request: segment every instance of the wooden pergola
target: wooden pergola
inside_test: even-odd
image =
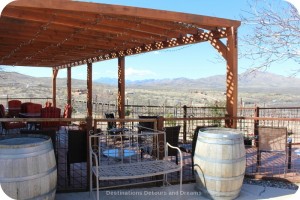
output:
[[[67,69],[68,103],[71,103],[71,68],[81,65],[87,65],[87,116],[92,118],[92,65],[96,62],[118,58],[118,106],[119,118],[125,118],[125,57],[137,54],[185,45],[203,42],[209,42],[223,57],[226,61],[227,65],[227,115],[232,118],[237,117],[237,88],[238,80],[237,41],[237,30],[240,25],[240,21],[183,13],[141,8],[124,6],[103,4],[61,0],[20,0],[11,3],[4,8],[0,20],[0,65],[15,66],[50,67],[53,71],[53,104],[56,105],[56,77],[60,69]],[[227,124],[231,127],[236,127],[235,119]]]

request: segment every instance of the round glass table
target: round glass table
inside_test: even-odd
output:
[[[107,157],[118,158],[122,158],[122,157],[124,158],[132,156],[136,154],[137,153],[133,150],[129,149],[119,149],[115,148],[117,149],[108,149],[103,151],[103,155]]]

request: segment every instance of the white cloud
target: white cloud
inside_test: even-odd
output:
[[[125,74],[127,78],[132,79],[144,79],[150,76],[152,77],[155,76],[155,73],[149,70],[142,70],[131,68],[126,68],[125,70]]]

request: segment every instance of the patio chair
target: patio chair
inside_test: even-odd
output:
[[[46,107],[41,109],[41,118],[61,118],[61,110],[60,108],[52,107]],[[50,129],[55,129],[56,131],[59,130],[60,124],[60,122],[58,121],[45,121],[40,123],[40,128],[41,130]]]
[[[170,127],[165,127],[164,129],[166,133],[166,143],[167,141],[170,145],[175,146],[177,147],[178,145],[179,135],[181,126],[174,126]],[[176,164],[178,164],[178,153],[177,149],[175,149],[168,147],[168,156],[175,156],[176,158]]]
[[[1,129],[2,127],[1,133],[2,131],[2,134],[4,129],[6,133],[9,133],[9,130],[16,129],[21,129],[26,127],[26,123],[22,122],[1,122]],[[0,105],[0,118],[6,118],[7,116],[5,114],[5,109],[3,105],[1,103]]]
[[[31,104],[27,104],[26,107],[26,113],[41,113],[42,106],[41,104],[33,103],[29,103]]]
[[[21,110],[21,106],[22,102],[19,100],[11,100],[9,101],[8,102],[8,116],[11,117],[18,117]]]
[[[119,134],[125,132],[123,131],[128,131],[128,129],[123,127],[119,128],[117,126],[116,122],[108,122],[107,127],[108,133],[111,134]],[[105,113],[106,120],[107,119],[114,119],[115,117],[114,118],[114,113]]]
[[[138,129],[138,131],[139,133],[143,131],[148,131],[152,132],[154,131],[156,127],[154,127],[154,122],[139,122]],[[138,116],[140,120],[141,119],[156,119],[159,117],[157,116]]]
[[[71,182],[71,164],[78,163],[87,162],[87,132],[83,130],[68,130],[68,142],[67,161],[67,170],[68,182],[69,186]]]
[[[259,127],[258,128],[258,140],[257,161],[257,167],[261,166],[261,157],[262,153],[263,153],[283,154],[285,156],[284,163],[284,171],[286,170],[287,158],[287,128],[285,127],[271,127],[261,126]]]
[[[21,111],[19,112],[23,113],[27,113],[27,106],[34,103],[31,102],[25,102],[21,104]]]

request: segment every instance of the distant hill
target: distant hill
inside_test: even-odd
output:
[[[152,79],[140,80],[136,81],[126,80],[126,87],[131,88],[144,88],[153,89],[157,88],[162,89],[172,89],[176,88],[181,89],[197,89],[201,88],[221,90],[224,91],[226,88],[226,75],[217,75],[204,78],[194,79],[183,78],[167,79]],[[288,90],[288,91],[297,89],[298,92],[300,84],[300,78],[291,77],[287,77],[267,72],[263,72],[257,71],[258,72],[249,73],[247,72],[239,75],[239,80],[238,84],[239,90],[249,90],[253,91],[258,90]],[[20,84],[24,85],[28,84],[32,86],[42,85],[47,86],[51,86],[52,82],[52,78],[48,77],[40,77],[38,78],[21,74],[14,72],[0,72],[2,81],[1,81],[0,85],[16,85]],[[111,78],[101,78],[93,80],[95,84],[110,87],[117,85],[117,79]],[[86,81],[84,80],[72,79],[72,84],[73,88],[81,87],[86,88]],[[62,87],[66,87],[66,78],[57,78],[57,86]]]
[[[126,80],[127,87],[148,88],[166,88],[164,89],[172,88],[176,85],[177,88],[187,88],[194,89],[201,88],[220,89],[224,90],[226,87],[226,75],[217,75],[204,78],[194,79],[183,78],[167,79],[151,79],[135,81]],[[239,75],[238,85],[239,89],[243,90],[250,89],[262,89],[266,90],[283,89],[292,89],[299,88],[300,84],[300,79],[293,77],[287,77],[267,72],[257,71],[255,72],[246,72]],[[117,79],[109,78],[101,78],[94,81],[100,83],[113,85],[117,85]]]
[[[128,95],[127,101],[131,104],[145,105],[150,103],[154,105],[177,105],[179,101],[183,105],[194,105],[203,106],[212,101],[222,101],[225,99],[226,83],[226,79],[225,75],[219,75],[197,79],[180,78],[155,80],[127,81],[126,86],[126,91]],[[255,72],[257,73],[243,74],[239,74],[238,91],[239,97],[246,105],[279,106],[299,106],[300,98],[300,79],[278,75],[266,72]],[[40,77],[38,78],[13,72],[2,72],[0,74],[0,94],[17,97],[51,97],[52,78],[48,77]],[[104,102],[115,102],[117,93],[117,79],[94,79],[93,88],[93,97]],[[67,82],[66,78],[57,78],[57,96],[60,98],[66,98],[66,92]],[[82,80],[72,79],[72,91],[82,90],[86,90],[86,80]],[[75,99],[85,101],[87,96],[73,93]]]

